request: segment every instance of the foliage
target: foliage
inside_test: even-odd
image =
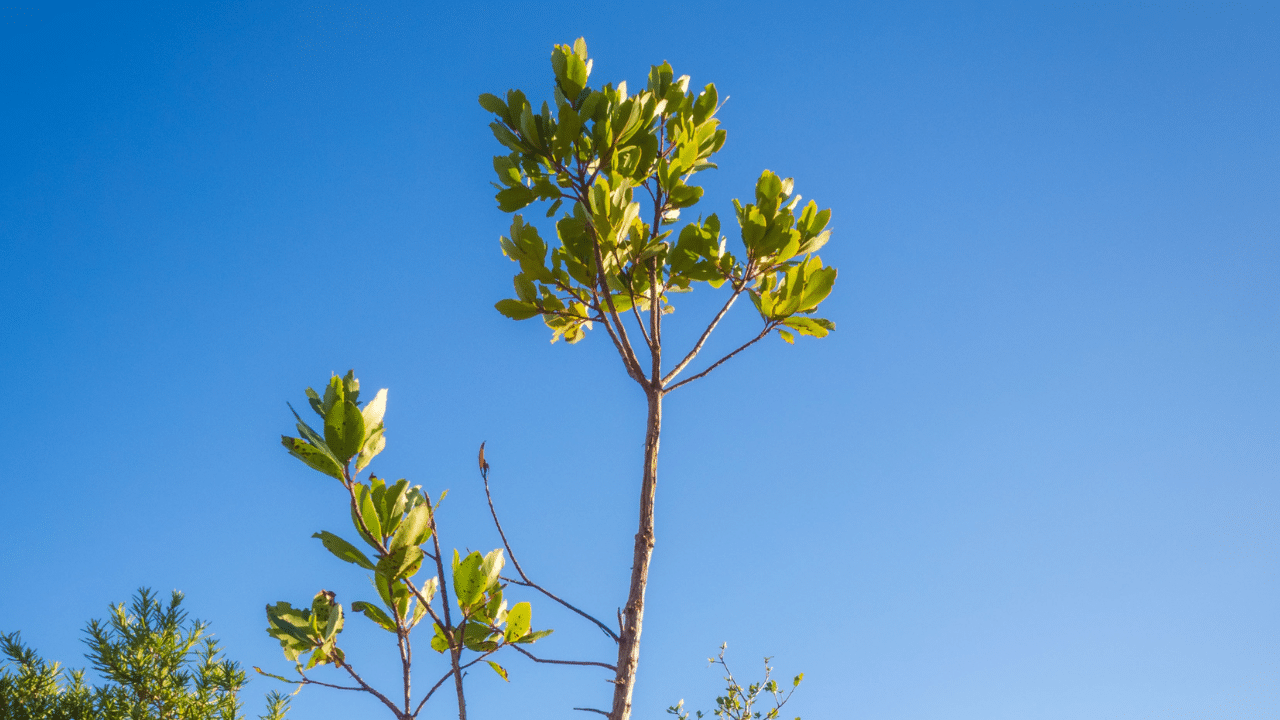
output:
[[[509,90],[505,99],[486,93],[479,102],[498,118],[490,125],[496,137],[511,153],[493,158],[499,209],[512,213],[540,200],[551,203],[546,215],[552,218],[566,200],[571,206],[554,225],[559,244],[549,249],[536,228],[516,214],[508,237],[501,238],[502,251],[521,267],[514,280],[516,298],[499,301],[496,309],[515,320],[540,316],[552,332],[552,338],[576,342],[597,322],[620,336],[623,312],[671,311],[671,294],[688,291],[697,282],[717,288],[727,284],[733,298],[746,291],[767,327],[791,343],[796,333],[823,338],[835,324],[812,315],[831,290],[837,273],[813,254],[828,242],[830,211],[811,201],[802,207],[793,182],[765,169],[756,183],[753,203],[734,202],[742,249],[739,257],[728,251],[715,213],[684,225],[677,234],[671,226],[703,197],[703,187],[691,184],[697,174],[717,166],[711,159],[725,144],[726,133],[715,116],[721,104],[713,83],[694,94],[688,75],[677,78],[668,62],[651,68],[646,89],[630,96],[625,82],[594,89],[586,86],[592,63],[581,38],[572,46],[556,46],[552,53],[554,109],[544,101],[539,111],[520,90]],[[650,213],[642,214],[643,197],[649,198]]]
[[[803,680],[803,672],[793,678],[790,688],[783,692],[771,677],[773,668],[769,665],[771,658],[764,658],[765,676],[760,682],[752,683],[745,688],[737,681],[724,658],[726,645],[722,644],[717,658],[708,658],[709,664],[718,664],[724,670],[726,686],[725,694],[716,698],[716,707],[712,712],[713,716],[725,720],[774,720],[779,717],[782,708]],[[667,708],[668,714],[677,716],[677,720],[688,720],[689,714],[682,699],[677,705]],[[763,699],[772,700],[773,707],[763,712],[754,708]],[[695,717],[701,719],[705,714],[701,711],[695,711]],[[794,720],[802,720],[797,716]]]
[[[4,720],[79,720],[83,718],[108,718],[112,720],[129,717],[117,695],[102,689],[91,688],[85,684],[82,670],[70,671],[56,662],[47,663],[33,650],[23,644],[18,632],[0,635],[0,648],[5,660],[0,666],[0,717]]]
[[[495,117],[490,129],[508,154],[493,157],[499,210],[513,214],[535,203],[547,203],[546,218],[556,217],[553,243],[519,213],[512,218],[509,235],[500,238],[501,251],[519,266],[514,278],[515,297],[499,300],[495,309],[516,321],[539,317],[551,331],[551,341],[579,342],[597,324],[605,329],[627,373],[646,394],[647,408],[639,515],[627,600],[619,619],[618,650],[611,710],[593,710],[616,720],[629,719],[637,671],[649,567],[655,542],[654,513],[663,398],[669,393],[704,376],[775,331],[788,344],[799,334],[822,338],[834,330],[834,323],[815,314],[833,289],[837,272],[814,254],[828,242],[831,211],[811,201],[803,206],[791,180],[764,169],[755,184],[753,202],[733,201],[739,242],[731,252],[716,213],[680,224],[682,215],[698,204],[705,191],[693,182],[711,168],[727,137],[716,116],[723,103],[713,83],[697,91],[666,62],[651,67],[645,88],[631,95],[625,81],[594,88],[588,84],[592,66],[583,38],[571,45],[555,45],[551,55],[553,75],[552,101],[535,106],[521,90],[479,96],[480,105]],[[674,364],[664,367],[663,316],[674,311],[673,296],[703,283],[727,296],[719,310]],[[738,298],[746,294],[763,322],[759,332],[700,371],[681,379]]]
[[[286,601],[267,606],[268,633],[279,641],[286,659],[295,663],[298,680],[257,671],[299,686],[313,684],[365,692],[377,698],[398,718],[415,718],[433,693],[453,677],[461,719],[467,716],[462,680],[467,669],[483,661],[506,680],[507,670],[488,657],[508,646],[530,655],[523,647],[552,632],[532,629],[530,603],[521,601],[508,608],[501,573],[505,563],[503,550],[462,555],[455,549],[450,560],[442,553],[435,517],[445,492],[436,500],[404,478],[391,483],[370,474],[366,483],[355,478],[385,447],[386,388],[366,403],[360,402],[360,384],[351,371],[345,377],[333,376],[322,394],[307,388],[311,408],[321,418],[323,431],[314,430],[294,411],[299,437],[281,437],[289,452],[314,469],[341,481],[349,507],[355,535],[367,550],[326,530],[313,534],[333,556],[371,573],[378,600],[352,602],[349,609],[396,637],[403,673],[402,694],[395,700],[371,686],[356,671],[337,642],[345,625],[346,611],[333,592],[321,589],[306,606],[295,607]],[[449,658],[449,668],[414,707],[411,696],[412,632],[427,617],[432,621],[431,649]],[[340,686],[312,679],[305,673],[326,663],[345,673],[356,685]],[[424,580],[415,580],[424,566],[434,566],[435,574]]]
[[[128,605],[112,605],[108,621],[91,620],[86,627],[87,658],[106,682],[97,688],[84,683],[84,670],[66,670],[58,662],[48,663],[22,642],[18,632],[0,636],[0,648],[8,664],[0,676],[0,720],[92,720],[238,720],[243,717],[237,694],[247,681],[238,664],[224,657],[216,640],[207,633],[208,624],[190,619],[181,606],[183,595],[176,590],[164,606],[148,588],[141,588]],[[267,696],[268,709],[262,720],[284,720],[289,701],[275,692]]]

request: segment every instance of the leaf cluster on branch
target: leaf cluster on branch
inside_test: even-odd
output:
[[[536,109],[521,90],[509,90],[504,99],[488,93],[480,97],[481,105],[497,117],[490,126],[497,140],[512,152],[493,158],[499,209],[513,213],[537,201],[549,201],[546,217],[554,217],[567,201],[570,206],[554,224],[558,243],[552,246],[518,213],[500,243],[504,253],[521,267],[514,279],[516,297],[497,302],[497,310],[517,320],[540,316],[552,332],[552,340],[580,341],[595,322],[604,324],[634,378],[644,373],[626,337],[621,315],[632,312],[647,346],[659,342],[637,313],[672,312],[671,294],[689,291],[696,281],[730,289],[729,304],[745,291],[767,326],[761,336],[775,329],[790,343],[796,333],[823,338],[835,324],[812,315],[831,291],[837,272],[814,254],[828,241],[830,212],[811,201],[803,207],[792,182],[765,169],[756,183],[754,203],[734,202],[742,249],[737,255],[729,251],[716,214],[690,222],[674,232],[682,212],[698,204],[704,189],[693,183],[699,173],[717,167],[711,159],[725,144],[726,133],[715,116],[721,105],[713,83],[694,93],[688,76],[676,77],[669,63],[651,67],[646,88],[631,96],[625,82],[594,89],[587,85],[592,63],[581,38],[573,46],[557,45],[552,53],[554,105],[544,102]],[[661,381],[665,387],[685,367],[683,362]]]
[[[396,638],[402,669],[399,692],[383,692],[364,679],[339,643],[347,614],[333,591],[321,589],[305,607],[279,602],[267,606],[268,633],[279,641],[285,658],[295,664],[296,678],[257,671],[301,687],[309,684],[367,693],[377,699],[399,720],[416,718],[432,695],[452,677],[461,719],[466,719],[466,705],[463,681],[467,669],[483,661],[505,680],[509,672],[489,657],[509,646],[532,658],[524,648],[552,632],[532,627],[532,608],[527,601],[508,606],[500,574],[506,561],[503,551],[443,554],[435,517],[447,491],[434,500],[422,488],[403,479],[390,482],[371,474],[365,482],[356,477],[385,447],[386,388],[379,391],[367,403],[360,400],[360,384],[353,371],[343,376],[333,376],[322,394],[310,388],[306,391],[312,410],[321,418],[323,431],[315,430],[294,410],[299,437],[282,436],[283,447],[308,466],[341,482],[357,544],[325,530],[313,534],[333,556],[368,572],[378,599],[352,602],[349,608]],[[431,620],[430,648],[448,659],[448,668],[415,704],[412,694],[413,631],[423,620]],[[348,685],[314,679],[307,672],[328,664],[347,676]],[[418,577],[425,567],[435,572],[424,580]]]

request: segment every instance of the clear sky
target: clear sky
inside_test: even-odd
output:
[[[49,657],[83,666],[80,627],[140,586],[182,589],[238,661],[279,671],[289,667],[264,631],[266,602],[304,602],[324,586],[346,603],[371,593],[359,571],[328,556],[310,533],[349,527],[340,488],[288,457],[277,443],[305,389],[353,366],[368,387],[390,387],[388,448],[372,469],[452,493],[441,519],[446,544],[487,550],[499,544],[485,517],[474,452],[487,440],[498,502],[523,565],[537,579],[604,617],[625,601],[640,467],[643,403],[603,336],[553,347],[537,322],[513,323],[494,312],[514,270],[497,245],[509,222],[492,201],[490,156],[499,152],[475,96],[515,87],[549,98],[551,45],[587,36],[597,81],[642,80],[662,60],[731,97],[720,115],[729,137],[700,209],[726,216],[764,167],[795,178],[797,191],[833,209],[834,238],[822,255],[841,272],[825,314],[839,325],[830,339],[764,343],[668,401],[658,494],[658,529],[635,717],[652,719],[677,700],[709,710],[719,678],[705,663],[722,641],[744,676],[767,654],[786,677],[803,670],[807,679],[790,708],[807,719],[1249,718],[1280,717],[1280,538],[1280,13],[1261,4],[827,4],[169,3],[85,5],[11,3],[0,10],[0,361],[12,405],[0,417],[0,630],[17,630]],[[608,701],[602,672],[541,667],[509,657],[510,685],[488,672],[472,675],[473,717],[561,718]],[[551,658],[612,659],[601,634],[533,597],[535,622],[558,630],[538,647]],[[298,719],[377,717],[370,700],[310,687],[295,702]],[[356,617],[343,635],[373,676],[391,683],[389,638]],[[669,321],[670,340],[687,340],[715,299],[683,301]],[[754,333],[758,320],[743,306],[712,350]],[[244,692],[251,715],[274,681],[257,679]],[[446,701],[423,717],[450,717]]]

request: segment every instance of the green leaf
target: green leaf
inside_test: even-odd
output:
[[[509,681],[507,671],[500,665],[493,661],[486,661],[494,670],[497,673],[501,676],[504,681]]]
[[[324,629],[322,635],[326,640],[332,640],[336,635],[342,631],[344,624],[344,616],[342,604],[334,602],[330,599],[330,604],[326,619],[326,624]]]
[[[320,449],[328,453],[328,449],[325,444],[322,436],[305,423],[290,403],[286,403],[289,408],[296,418],[296,425],[303,439]],[[316,395],[313,390],[307,389],[311,395]]]
[[[817,256],[813,256],[805,263],[810,269],[809,274],[799,306],[800,311],[807,311],[815,309],[831,293],[837,274],[836,268],[823,268],[820,260]]]
[[[393,552],[403,547],[419,545],[429,539],[431,532],[430,524],[431,512],[427,505],[417,505],[405,518],[396,530],[390,543],[389,550]]]
[[[484,581],[483,591],[487,591],[491,586],[495,585],[498,581],[501,569],[505,566],[504,550],[500,548],[492,551],[485,556],[482,563],[479,571]]]
[[[486,626],[476,622],[466,622],[462,634],[464,646],[468,649],[479,652],[487,652],[497,648],[498,644],[493,638],[498,637]]]
[[[473,551],[464,559],[455,563],[453,580],[455,596],[462,607],[469,607],[481,598],[488,584],[486,576],[480,572],[480,568],[484,560],[478,551]]]
[[[792,316],[783,321],[784,324],[802,334],[819,338],[826,337],[835,327],[834,323],[826,319],[801,316]]]
[[[394,582],[405,577],[410,577],[418,571],[423,561],[424,553],[421,548],[414,546],[406,546],[398,549],[380,559],[376,568],[377,573],[387,578],[390,582]]]
[[[269,624],[268,633],[281,641],[287,649],[290,645],[309,647],[312,641],[309,631],[311,612],[301,609],[295,608],[288,602],[282,601],[272,605],[266,605],[266,611]]]
[[[531,632],[518,640],[516,642],[520,644],[530,644],[544,637],[551,635],[554,631],[550,629]]]
[[[326,443],[340,463],[345,463],[358,453],[365,440],[365,427],[363,417],[359,409],[349,400],[345,399],[340,402],[335,402],[326,415],[324,432]]]
[[[304,462],[310,467],[340,480],[344,479],[342,466],[328,453],[298,438],[282,436],[282,443],[290,453]]]
[[[402,478],[386,488],[383,498],[383,503],[386,515],[392,519],[392,527],[388,528],[389,532],[394,532],[394,528],[398,526],[407,508],[411,508],[411,489],[408,485],[408,481]]]
[[[439,584],[438,578],[434,576],[423,583],[418,589],[422,597],[426,599],[427,603],[431,602],[435,594],[438,590]],[[418,610],[425,612],[421,606]],[[420,606],[422,603],[421,598],[419,600]]]
[[[351,608],[353,611],[362,613],[368,618],[384,629],[390,632],[397,632],[397,627],[393,620],[387,615],[383,609],[371,603],[362,601],[352,602]]]
[[[504,635],[507,642],[514,642],[522,638],[529,633],[531,624],[531,605],[527,602],[520,602],[511,607],[507,615],[507,625]]]
[[[374,457],[384,450],[386,445],[384,426],[380,425],[374,430],[369,432],[364,445],[356,459],[356,472],[363,470],[371,461]]]
[[[484,93],[479,96],[479,104],[486,110],[500,117],[506,118],[508,113],[507,105],[501,99],[494,95],[488,93]]]
[[[790,344],[794,344],[794,335],[786,330],[778,329],[778,333],[781,338],[785,341]]]
[[[341,377],[335,375],[330,378],[329,384],[326,387],[321,406],[323,410],[321,414],[322,418],[326,415],[334,403],[343,401],[345,395],[344,384]]]
[[[369,401],[361,410],[362,417],[366,428],[372,429],[383,423],[383,418],[385,413],[388,389],[384,388],[378,391],[373,400]]]
[[[355,377],[353,369],[349,369],[348,373],[341,379],[345,389],[344,399],[348,400],[355,404],[359,403],[360,384],[358,379]]]
[[[533,191],[523,185],[505,188],[495,195],[501,212],[513,212],[522,209],[534,201],[536,197]]]
[[[524,153],[530,150],[517,136],[501,123],[497,122],[492,122],[490,126],[497,140],[502,144],[515,152]]]
[[[449,643],[440,625],[436,622],[434,625],[434,634],[430,642],[431,648],[439,653],[445,653],[449,648]]]
[[[356,502],[352,514],[358,513],[358,518],[353,518],[355,527],[359,530],[362,526],[358,520],[362,520],[371,537],[367,538],[368,542],[375,547],[379,546],[383,536],[378,511],[372,495],[372,491],[368,486],[361,484],[356,484],[354,488],[356,495]]]
[[[755,191],[757,205],[763,209],[767,207],[774,211],[777,207],[776,203],[783,190],[783,181],[775,174],[768,170],[764,170],[757,183]]]
[[[320,539],[325,547],[335,556],[343,561],[358,565],[368,570],[374,570],[374,563],[357,548],[340,537],[326,531],[321,531],[316,533],[311,537]]]
[[[504,315],[515,320],[525,320],[540,315],[541,311],[532,303],[519,301],[514,299],[504,299],[495,304],[495,308]]]

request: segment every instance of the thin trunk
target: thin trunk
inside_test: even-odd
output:
[[[620,635],[614,696],[610,720],[628,720],[631,713],[631,705],[638,662],[644,609],[644,602],[651,558],[655,542],[654,529],[654,509],[662,404],[662,390],[650,388],[647,393],[648,407],[639,525],[635,539],[629,595],[624,611],[624,626]]]
[[[450,648],[452,665],[454,669],[455,684],[458,699],[459,715],[459,720],[467,720],[466,705],[463,687],[463,675],[460,666],[461,647]],[[459,631],[459,642],[462,634]]]

